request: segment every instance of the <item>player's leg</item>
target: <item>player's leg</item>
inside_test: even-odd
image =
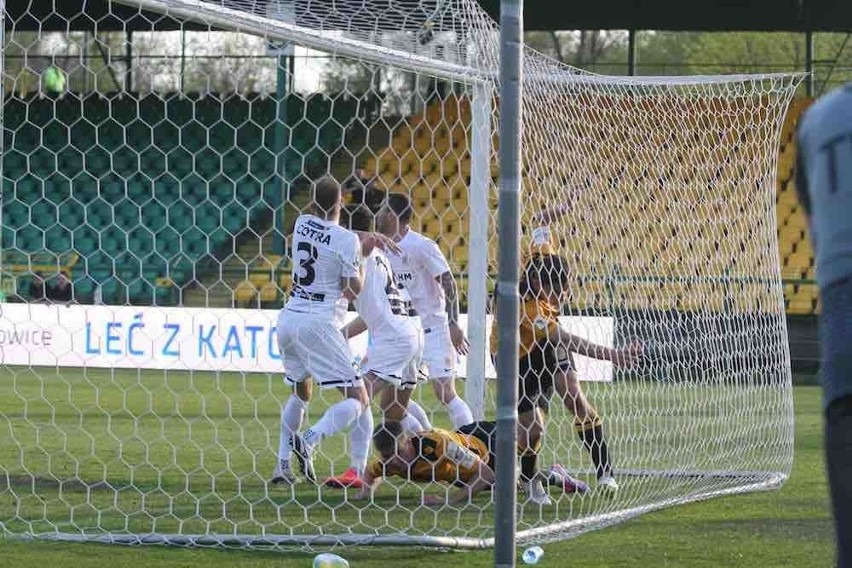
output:
[[[599,487],[605,491],[612,492],[617,491],[618,486],[613,477],[613,470],[610,460],[608,446],[602,425],[602,420],[597,411],[588,400],[583,391],[576,371],[571,368],[564,368],[555,374],[555,387],[566,408],[574,415],[574,426],[584,446],[589,452],[595,469]]]
[[[370,449],[370,442],[374,427],[374,421],[371,409],[369,405],[354,421],[350,430],[350,466],[341,474],[327,478],[325,484],[330,487],[339,488],[360,488],[362,484],[362,477],[368,461]],[[368,372],[362,376],[366,393],[369,400],[372,400],[384,390],[384,383],[373,374]]]
[[[383,413],[384,421],[402,422],[406,413],[413,387],[398,386],[389,386],[383,390],[380,400],[380,404]]]
[[[296,479],[292,471],[290,459],[292,452],[292,436],[300,430],[312,392],[312,383],[307,379],[309,375],[300,360],[297,346],[298,337],[293,331],[299,328],[299,315],[282,312],[279,318],[277,329],[279,352],[286,363],[284,381],[293,387],[293,392],[281,408],[280,434],[276,464],[270,483],[294,483]]]
[[[538,456],[543,440],[545,424],[545,410],[535,405],[531,410],[519,414],[518,429],[518,451],[520,458],[520,480],[529,500],[540,505],[550,505],[551,501],[543,484],[542,477],[538,469]]]
[[[300,430],[303,422],[312,393],[312,383],[303,377],[299,381],[287,380],[294,383],[293,392],[281,409],[281,420],[277,464],[271,480],[272,483],[295,483],[295,477],[292,472],[290,461],[292,450],[292,436]]]
[[[414,433],[432,429],[431,419],[419,403],[409,397],[405,415],[402,421],[403,431],[410,433]],[[410,362],[406,378],[414,384],[419,386],[428,380],[428,375],[423,371],[424,339],[422,333],[418,329],[419,337],[418,335],[419,344],[414,357]]]
[[[852,480],[852,429],[852,396],[846,396],[830,403],[825,412],[825,441],[826,463],[837,538],[837,566],[845,568],[852,568]]]
[[[318,422],[311,426],[301,435],[296,434],[293,438],[293,449],[305,477],[314,483],[316,479],[313,467],[313,452],[321,440],[346,428],[356,420],[369,406],[366,389],[352,367],[352,356],[346,341],[335,326],[330,323],[318,322],[300,331],[298,344],[302,361],[319,386],[324,389],[337,388],[343,395],[343,400],[329,407]],[[316,346],[322,346],[322,350],[318,350]]]
[[[425,411],[419,403],[410,398],[409,399],[402,422],[403,430],[408,433],[415,433],[420,431],[431,430],[433,427],[430,419]]]
[[[404,369],[413,356],[418,344],[413,333],[410,338],[382,335],[374,337],[360,366],[367,371],[363,374],[367,395],[372,399],[377,396],[381,397],[383,412],[386,420],[401,421],[406,407],[389,409],[392,417],[388,418],[387,398],[401,382]],[[369,409],[360,414],[354,423],[350,433],[350,448],[351,466],[343,475],[328,479],[326,483],[333,486],[360,486],[363,473],[366,467],[374,425],[372,413]]]
[[[852,568],[852,351],[849,346],[852,339],[852,281],[846,280],[822,288],[823,310],[819,323],[822,361],[821,378],[824,390],[825,410],[825,447],[829,489],[834,514],[837,546],[837,565],[842,568]]]
[[[456,360],[457,355],[452,343],[447,325],[441,327],[431,328],[425,336],[424,360],[436,397],[446,408],[454,430],[466,424],[473,422],[473,416],[469,406],[458,394],[455,387]]]

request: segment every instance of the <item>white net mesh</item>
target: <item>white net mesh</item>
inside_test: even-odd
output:
[[[38,22],[88,20],[81,15],[7,14],[4,67],[3,279],[12,302],[0,304],[0,432],[8,442],[0,447],[0,526],[6,534],[68,539],[210,545],[374,543],[479,547],[493,543],[492,505],[487,492],[459,505],[425,508],[422,495],[445,495],[445,486],[391,479],[364,503],[352,489],[267,484],[277,461],[280,410],[290,394],[283,384],[274,322],[294,272],[282,234],[308,205],[311,180],[329,172],[350,184],[342,224],[370,223],[385,191],[409,194],[415,211],[411,227],[438,242],[460,287],[471,350],[458,387],[478,417],[493,418],[485,307],[496,264],[499,233],[493,222],[497,177],[497,27],[473,1],[245,1],[143,0],[128,7],[112,3],[94,35]],[[585,399],[560,396],[577,385],[532,369],[536,379],[555,382],[537,469],[561,465],[586,491],[549,487],[550,506],[520,498],[519,541],[560,538],[668,505],[729,493],[774,487],[784,481],[792,462],[792,404],[774,211],[774,172],[781,121],[799,78],[789,75],[634,79],[599,77],[563,66],[528,50],[525,55],[523,206],[525,235],[532,240],[535,212],[564,204],[549,229],[568,278],[560,323],[574,334],[617,350],[640,344],[638,361],[621,367],[579,356],[580,344],[571,346]],[[315,460],[319,477],[340,473],[349,465],[350,441],[344,432],[321,441]],[[439,428],[453,429],[449,415],[426,384],[412,395]],[[313,424],[340,395],[316,389],[302,425]],[[285,55],[282,39],[296,44],[295,74]],[[617,493],[598,485],[597,473],[617,480]],[[71,278],[70,292],[52,281],[61,269]],[[73,306],[38,302],[70,294]],[[365,188],[351,177],[357,168],[371,183]],[[610,459],[598,456],[602,432]]]

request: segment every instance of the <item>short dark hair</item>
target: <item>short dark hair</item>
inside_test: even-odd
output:
[[[398,443],[403,431],[402,424],[398,421],[387,421],[377,426],[374,431],[373,436],[373,442],[383,461],[388,460],[398,455]]]
[[[533,279],[539,282],[540,285],[548,287],[549,290],[561,292],[568,287],[569,278],[568,261],[564,257],[553,254],[537,254],[529,260],[524,271],[524,280],[528,283]]]
[[[406,194],[400,193],[389,193],[387,197],[387,204],[390,209],[397,217],[401,222],[406,223],[410,221],[413,215],[413,211],[410,199]]]
[[[336,206],[341,202],[341,186],[334,177],[327,175],[314,181],[313,186],[313,200],[316,208],[321,212],[327,214],[333,211]]]
[[[347,217],[346,223],[340,223],[353,231],[357,231],[368,232],[372,230],[373,222],[373,215],[363,210],[362,206],[353,208],[346,207],[344,210],[344,216]]]

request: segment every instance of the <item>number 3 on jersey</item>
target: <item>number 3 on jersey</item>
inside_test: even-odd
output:
[[[317,249],[309,242],[303,241],[298,243],[296,250],[296,259],[299,263],[300,271],[298,274],[294,271],[293,278],[294,283],[299,286],[310,286],[314,281],[316,277],[316,272],[314,266],[318,256]]]

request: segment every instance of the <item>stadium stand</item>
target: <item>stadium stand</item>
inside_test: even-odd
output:
[[[760,283],[684,283],[677,280],[696,259],[719,260],[721,275],[728,256],[747,247],[749,236],[735,235],[725,225],[724,218],[747,215],[754,204],[733,202],[736,194],[710,179],[720,196],[718,203],[696,211],[707,220],[701,242],[691,242],[687,235],[678,240],[677,227],[658,227],[654,207],[672,207],[664,199],[641,199],[657,190],[655,180],[674,177],[684,184],[695,183],[693,164],[703,156],[689,154],[688,145],[662,139],[651,145],[633,139],[635,152],[632,156],[594,156],[587,164],[573,164],[574,169],[596,169],[598,179],[618,180],[635,157],[651,165],[631,190],[638,198],[618,203],[618,207],[635,207],[635,222],[631,229],[639,238],[626,240],[606,231],[605,222],[584,219],[590,227],[570,229],[562,243],[564,251],[584,251],[575,256],[577,277],[571,301],[575,308],[673,309],[692,310],[702,307],[687,298],[703,298],[704,308],[744,310],[771,309],[772,297]],[[440,235],[439,245],[461,277],[462,296],[466,293],[468,211],[467,190],[470,179],[470,155],[467,147],[471,111],[466,99],[451,97],[431,103],[423,113],[411,117],[393,131],[390,144],[365,160],[364,168],[378,176],[383,189],[409,193],[416,208],[414,228],[430,235]],[[792,105],[784,122],[779,157],[777,207],[780,262],[785,279],[804,282],[785,285],[785,310],[794,315],[815,313],[819,306],[814,278],[813,251],[805,230],[806,223],[796,199],[793,175],[795,157],[794,130],[799,117],[811,101],[797,98]],[[623,270],[658,277],[656,281],[642,281],[641,277],[607,284],[598,275],[606,263],[608,272]],[[667,162],[641,152],[655,152],[658,147],[673,149]],[[752,172],[719,171],[719,177],[753,179]],[[586,128],[606,127],[608,118],[590,115]],[[745,128],[737,132],[742,146],[755,143]],[[608,204],[585,203],[583,211],[595,211]],[[632,132],[621,130],[622,141],[629,145]],[[528,147],[528,165],[538,149]],[[491,248],[492,266],[497,256]],[[531,179],[527,178],[527,189],[533,186]],[[495,167],[492,180],[497,183]],[[575,174],[564,178],[582,178]],[[534,188],[525,195],[535,195]]]
[[[99,287],[104,303],[161,304],[183,303],[186,292],[195,285],[223,284],[228,303],[240,306],[273,306],[289,288],[287,259],[256,243],[271,224],[270,208],[281,201],[281,182],[274,164],[276,101],[259,97],[128,95],[92,95],[28,100],[12,97],[6,104],[3,223],[4,269],[17,277],[17,290],[27,290],[33,273],[63,270],[72,275],[75,297],[87,301]],[[459,278],[462,300],[466,295],[468,212],[470,108],[467,98],[451,96],[436,100],[389,131],[386,144],[364,154],[363,168],[376,176],[379,190],[409,192],[416,209],[414,228],[430,235],[441,235],[439,243]],[[571,302],[577,309],[618,307],[696,310],[683,293],[700,285],[668,280],[689,267],[690,258],[714,259],[726,250],[719,242],[726,239],[734,250],[746,243],[733,243],[721,224],[706,224],[717,238],[713,250],[698,250],[700,245],[671,246],[674,229],[656,226],[653,205],[634,199],[636,240],[619,239],[592,222],[587,229],[564,230],[563,250],[585,251],[575,255],[577,277]],[[819,310],[812,249],[794,188],[795,124],[810,100],[795,99],[784,122],[778,158],[777,228],[787,313],[807,316]],[[284,179],[295,180],[300,174],[333,170],[332,157],[344,147],[345,129],[357,112],[356,104],[319,97],[288,97]],[[745,310],[768,300],[759,286],[746,287],[741,295],[720,284],[706,284],[702,294],[712,306],[725,309],[722,297],[736,297]],[[631,281],[615,285],[600,278],[603,252],[619,261],[609,267],[616,272],[631,269],[662,277],[657,281]],[[641,179],[689,175],[691,160],[701,159],[683,151]],[[592,168],[614,180],[631,160],[599,155],[574,168]],[[215,256],[217,269],[205,278],[206,255]],[[606,126],[607,116],[590,117],[590,128]],[[700,212],[710,217],[731,212],[710,208]],[[622,250],[627,243],[641,243],[640,252]],[[653,259],[653,265],[633,267],[644,259]],[[291,203],[305,201],[290,193]],[[636,191],[653,191],[652,183]],[[336,173],[345,177],[345,164]],[[491,170],[496,185],[497,168]]]
[[[271,98],[231,96],[223,100],[211,95],[125,95],[103,96],[94,93],[83,97],[71,94],[58,98],[10,98],[4,109],[5,132],[3,226],[4,269],[17,277],[17,290],[26,291],[33,272],[63,269],[72,274],[75,297],[88,302],[98,287],[104,303],[161,304],[182,303],[182,292],[202,280],[207,256],[235,258],[246,274],[250,267],[234,253],[242,232],[257,240],[259,225],[269,227],[272,207],[281,202],[281,177],[276,173],[275,144],[288,145],[283,164],[283,179],[292,180],[304,172],[326,171],[329,154],[340,145],[343,127],[355,112],[355,104],[333,103],[324,97],[289,97],[285,106],[290,127],[276,143],[277,102]],[[276,286],[261,286],[262,298],[269,300]],[[238,282],[225,282],[226,287],[245,293]],[[262,265],[279,261],[263,257]]]

